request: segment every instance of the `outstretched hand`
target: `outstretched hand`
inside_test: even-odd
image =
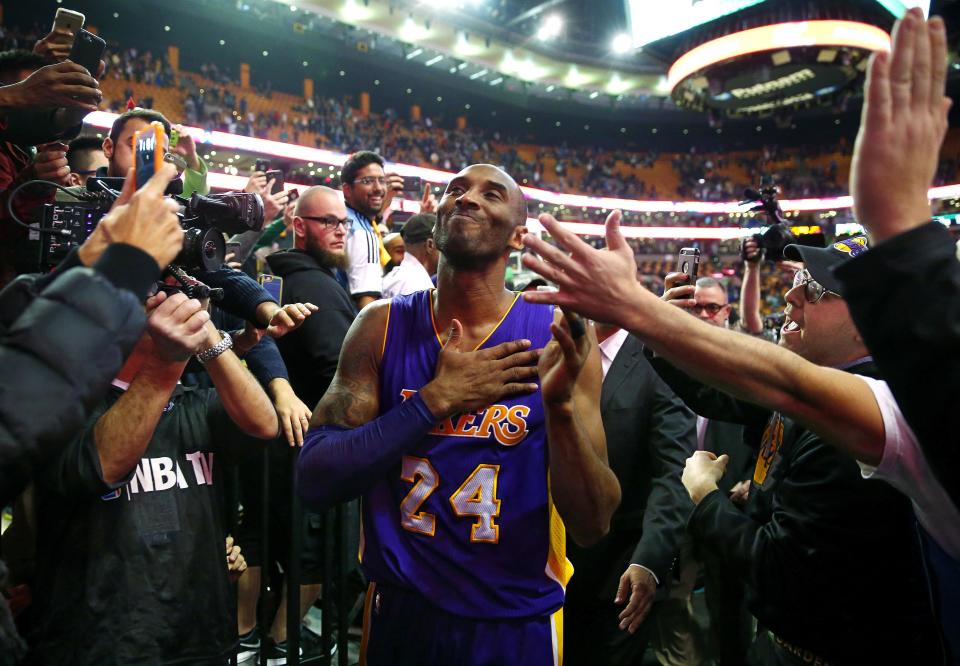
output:
[[[850,185],[856,218],[878,242],[926,223],[930,217],[928,191],[936,172],[940,148],[948,126],[947,115],[952,101],[945,96],[947,57],[946,31],[942,19],[936,16],[925,22],[922,11],[913,7],[895,27],[891,54],[879,52],[872,57],[866,81],[861,123],[855,145],[851,168]]]
[[[627,329],[628,305],[643,288],[636,279],[636,263],[633,252],[620,231],[621,211],[615,209],[606,219],[607,249],[602,251],[592,248],[572,232],[566,229],[550,215],[544,214],[539,217],[541,223],[559,247],[555,247],[529,233],[522,239],[526,246],[541,257],[525,254],[522,259],[524,266],[559,286],[559,291],[524,292],[523,296],[528,302],[555,304],[599,322],[615,324]]]

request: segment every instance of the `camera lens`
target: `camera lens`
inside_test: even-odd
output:
[[[223,263],[225,255],[225,243],[222,233],[214,228],[199,229],[194,227],[185,229],[183,247],[175,262],[187,271],[212,271],[218,269]]]

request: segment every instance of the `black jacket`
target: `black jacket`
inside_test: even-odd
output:
[[[0,293],[0,366],[4,371],[3,392],[0,402],[0,506],[20,493],[32,476],[34,469],[59,451],[60,446],[69,441],[82,426],[94,405],[104,394],[144,329],[145,319],[143,304],[147,290],[159,273],[155,260],[136,248],[118,245],[109,247],[94,269],[76,268],[54,276],[21,276]]]
[[[283,301],[288,302],[311,302],[319,308],[295,331],[279,339],[278,345],[289,372],[291,384],[299,398],[311,409],[318,403],[332,380],[338,364],[340,351],[347,332],[357,313],[356,307],[344,288],[338,283],[330,269],[321,267],[313,257],[303,251],[291,250],[268,255],[267,261],[273,273],[283,278]]]
[[[768,413],[769,418],[758,458],[763,460],[755,474],[745,512],[734,506],[724,492],[709,493],[692,512],[689,528],[700,548],[708,548],[721,556],[730,574],[746,581],[750,608],[760,624],[785,640],[840,664],[906,663],[937,664],[942,660],[935,622],[929,606],[918,557],[913,514],[909,500],[885,483],[863,479],[857,463],[791,419]],[[760,409],[688,379],[687,393],[700,395],[700,400],[726,406],[728,417],[738,413],[748,425],[755,425]],[[849,371],[875,377],[876,367],[865,362]]]
[[[144,329],[145,315],[142,303],[159,270],[153,259],[138,249],[124,245],[113,245],[106,250],[94,270],[78,267],[54,276],[22,276],[0,292],[0,366],[4,371],[0,407],[0,506],[8,504],[29,482],[36,470],[53,458],[81,428],[98,400],[102,397]],[[0,664],[14,663],[24,648],[13,627],[5,601],[0,596]],[[0,561],[0,587],[4,582],[7,570]]]
[[[641,342],[631,334],[625,340],[602,383],[601,414],[605,430],[609,463],[617,477],[623,492],[621,503],[612,517],[610,533],[590,549],[582,549],[568,539],[567,554],[574,565],[575,573],[567,589],[567,603],[612,603],[619,579],[629,564],[640,564],[654,572],[660,583],[659,590],[666,590],[681,537],[692,506],[680,478],[686,460],[696,447],[695,417],[654,372],[643,355]]]
[[[955,504],[960,505],[960,416],[955,394],[960,382],[960,264],[955,253],[954,239],[943,225],[933,222],[888,240],[837,268],[836,274],[843,284],[844,296],[857,326],[907,420],[915,432],[930,466]]]

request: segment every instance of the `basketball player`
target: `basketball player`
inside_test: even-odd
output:
[[[435,239],[441,253],[437,288],[374,303],[363,310],[347,334],[335,379],[317,407],[298,465],[298,488],[307,505],[317,509],[362,493],[361,565],[370,582],[366,603],[362,662],[370,664],[517,664],[545,666],[561,663],[563,589],[572,572],[564,551],[565,524],[576,542],[589,545],[605,534],[620,497],[619,484],[609,467],[599,407],[601,372],[595,334],[578,319],[527,303],[505,288],[504,275],[509,251],[521,248],[526,212],[520,187],[506,173],[491,165],[473,165],[454,176],[439,205]]]

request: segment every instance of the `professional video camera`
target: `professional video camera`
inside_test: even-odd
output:
[[[231,193],[207,195],[193,194],[189,199],[181,196],[182,182],[174,179],[166,194],[182,205],[178,215],[184,231],[184,245],[173,265],[186,273],[212,271],[222,266],[225,255],[225,244],[222,232],[233,234],[260,230],[263,225],[263,201],[258,193]],[[58,202],[44,206],[41,227],[37,230],[40,235],[40,270],[47,270],[57,265],[71,249],[83,243],[110,208],[123,186],[123,178],[90,177],[87,184],[87,191],[75,192],[76,202]]]
[[[766,213],[771,226],[761,234],[755,234],[751,237],[757,242],[765,259],[776,262],[784,259],[783,250],[788,245],[797,242],[797,237],[793,234],[780,206],[777,200],[778,189],[768,175],[761,178],[760,189],[746,188],[744,192],[745,201],[741,201],[741,205],[756,203],[749,211]],[[741,254],[743,259],[743,244],[741,242]]]

